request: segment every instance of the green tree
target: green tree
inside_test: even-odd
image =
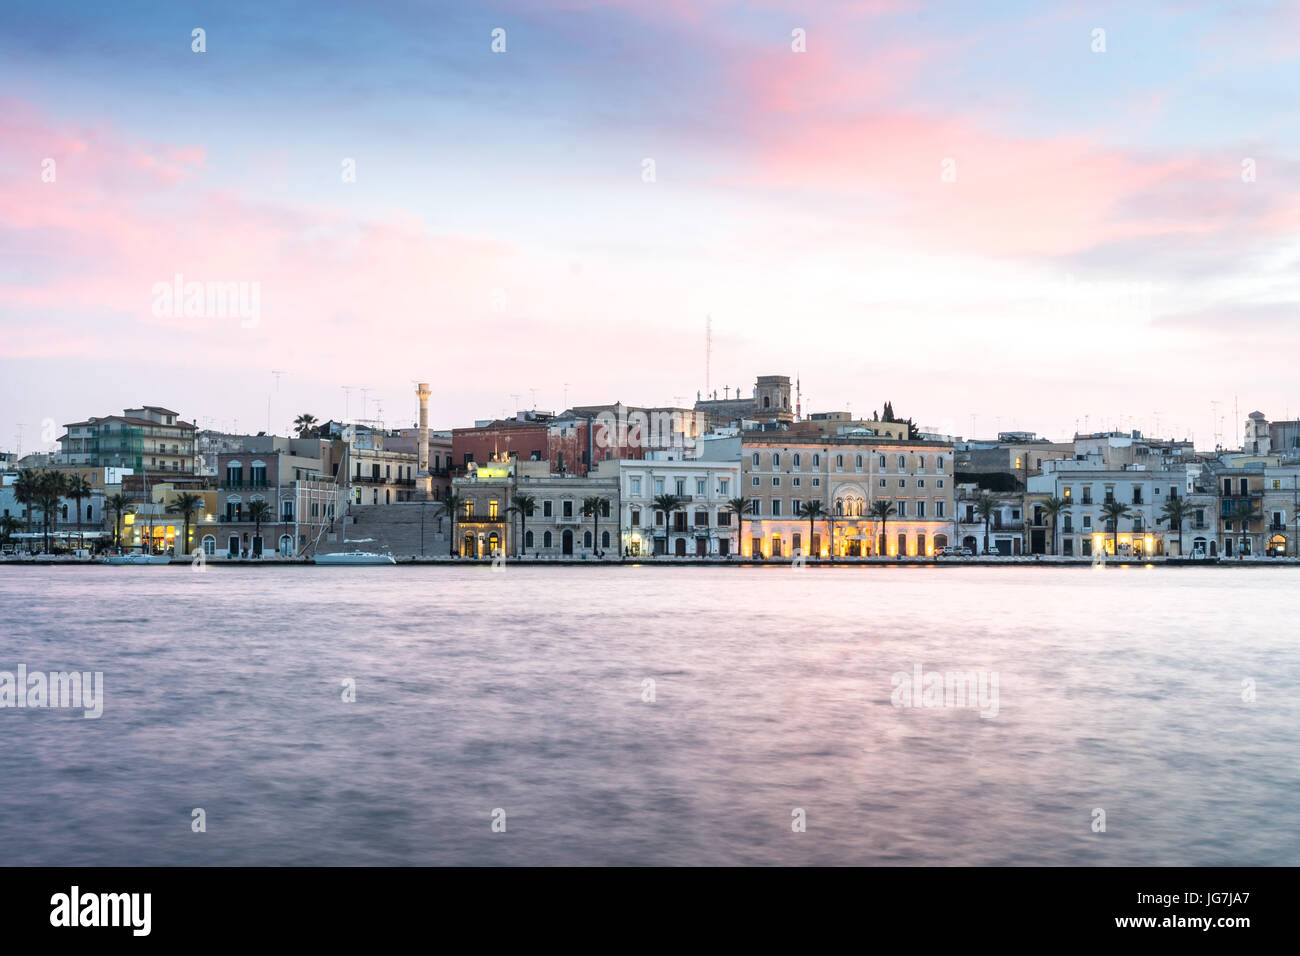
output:
[[[43,516],[43,529],[46,554],[51,552],[50,538],[60,501],[64,497],[68,487],[66,474],[59,471],[48,471],[41,473],[37,487],[37,495]]]
[[[991,521],[997,510],[999,504],[996,498],[988,492],[984,492],[978,498],[974,507],[975,512],[980,516],[984,523],[984,532],[983,553],[989,553],[989,537]]]
[[[1069,500],[1054,496],[1043,502],[1041,506],[1045,516],[1051,525],[1051,534],[1052,554],[1057,554],[1057,525],[1059,516],[1069,511],[1071,506]]]
[[[1249,538],[1253,534],[1250,525],[1262,516],[1254,500],[1246,498],[1236,501],[1232,515],[1234,521],[1238,522],[1242,532]]]
[[[11,515],[0,516],[0,543],[9,544],[13,536],[22,526],[21,522],[15,517]]]
[[[272,512],[269,503],[264,500],[255,500],[250,502],[248,510],[248,517],[255,523],[254,540],[260,538],[260,534],[261,524],[265,521],[269,522],[272,517]]]
[[[671,555],[671,532],[672,516],[674,512],[680,509],[682,502],[676,495],[664,493],[654,497],[654,507],[665,514],[665,556]]]
[[[189,535],[192,513],[204,506],[204,498],[200,495],[187,492],[183,492],[175,495],[173,502],[165,508],[168,513],[179,514],[183,516],[183,529],[182,546],[179,552],[183,555],[189,554]],[[266,506],[266,513],[269,514],[269,506],[264,502],[252,502]],[[252,508],[250,504],[250,516],[252,513]]]
[[[26,532],[30,535],[32,528],[32,506],[39,502],[39,495],[40,473],[30,468],[21,470],[14,486],[15,500],[24,507],[26,527]],[[30,538],[27,548],[31,549]]]
[[[454,493],[450,493],[438,502],[440,509],[449,519],[449,555],[454,557],[456,553],[456,525],[458,516],[467,503],[467,499]]]
[[[1157,524],[1167,521],[1172,531],[1176,529],[1178,533],[1179,553],[1180,557],[1184,555],[1183,535],[1184,523],[1191,514],[1193,509],[1185,498],[1171,497],[1165,501],[1160,515],[1157,519]]]
[[[115,515],[114,526],[114,548],[120,547],[120,531],[122,514],[130,512],[132,507],[127,497],[120,492],[111,496],[106,500],[105,505]]]
[[[302,413],[296,417],[293,424],[297,432],[297,438],[315,437],[318,421],[315,416],[308,413]]]
[[[92,496],[94,490],[90,481],[83,474],[75,474],[67,478],[66,487],[66,496],[74,500],[77,513],[77,520],[78,548],[82,548],[82,501]]]
[[[896,515],[897,509],[893,501],[878,499],[869,504],[868,514],[879,523],[880,527],[878,534],[878,548],[879,556],[886,556],[888,551],[887,522],[890,517]]]
[[[583,499],[582,506],[584,516],[589,516],[593,518],[593,551],[600,556],[599,529],[600,510],[607,508],[611,503],[609,498],[602,496],[588,496]]]
[[[1119,519],[1126,517],[1130,514],[1131,510],[1129,506],[1119,501],[1110,501],[1102,504],[1101,509],[1102,515],[1109,524],[1112,537],[1113,552],[1118,556],[1118,529]]]
[[[819,500],[809,500],[801,505],[800,515],[809,520],[809,530],[808,545],[803,553],[819,558],[820,554],[813,554],[813,543],[815,532],[815,522],[820,518],[826,518],[827,514],[824,505]]]
[[[741,496],[729,499],[727,506],[729,512],[735,515],[736,520],[737,532],[735,552],[738,557],[742,555],[743,526],[744,516],[752,507],[752,499]]]
[[[526,534],[526,519],[532,516],[536,505],[535,497],[527,494],[515,494],[512,499],[512,504],[509,510],[519,516],[520,522],[520,533],[516,551],[519,555],[524,553]]]

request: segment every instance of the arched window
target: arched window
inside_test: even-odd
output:
[[[801,464],[801,457],[799,453],[795,453],[793,456],[793,467],[798,468]]]
[[[591,531],[584,532],[583,545],[584,548],[590,548],[592,545],[592,540],[593,540]]]
[[[844,503],[842,498],[837,498],[835,502],[835,513],[839,515],[843,514]]]
[[[780,468],[780,453],[773,453],[772,458],[772,464],[773,468]]]
[[[525,548],[530,549],[534,547],[534,532],[530,530],[525,532]]]
[[[855,461],[855,468],[860,471],[863,466],[863,457],[861,454],[857,454]]]
[[[770,397],[764,395],[763,402],[763,406],[765,409],[770,407]]]
[[[601,548],[608,548],[611,543],[610,531],[603,531],[601,535]]]
[[[898,469],[900,472],[905,471],[906,467],[905,462],[905,455],[898,455]]]
[[[552,544],[553,538],[552,532],[546,531],[543,536],[543,547],[549,549],[554,545]]]
[[[209,534],[203,537],[202,542],[202,550],[205,555],[210,556],[215,555],[216,544],[216,540],[213,535]]]

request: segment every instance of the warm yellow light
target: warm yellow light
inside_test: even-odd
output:
[[[134,517],[135,517],[133,513],[127,513],[123,515],[123,520],[124,524],[129,526],[134,524]]]

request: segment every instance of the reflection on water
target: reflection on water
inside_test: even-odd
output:
[[[737,864],[1300,864],[1297,744],[1300,692],[1294,571],[1274,569],[1134,568],[510,568],[502,575],[478,568],[63,568],[0,568],[6,623],[0,669],[103,671],[103,718],[50,709],[0,709],[0,818],[9,864]],[[984,695],[961,707],[962,674],[984,677]],[[195,807],[206,811],[206,833],[190,831]],[[504,811],[505,833],[493,833],[493,810]],[[1106,832],[1093,832],[1095,810],[1105,810]]]

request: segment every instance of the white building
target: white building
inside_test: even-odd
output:
[[[629,556],[670,555],[679,557],[696,556],[727,556],[738,552],[736,519],[728,507],[728,500],[740,496],[740,465],[738,460],[683,459],[677,452],[650,452],[647,459],[600,462],[598,473],[616,466],[619,480],[620,521],[624,553]],[[670,494],[679,500],[681,506],[669,516],[655,506],[656,498]]]

